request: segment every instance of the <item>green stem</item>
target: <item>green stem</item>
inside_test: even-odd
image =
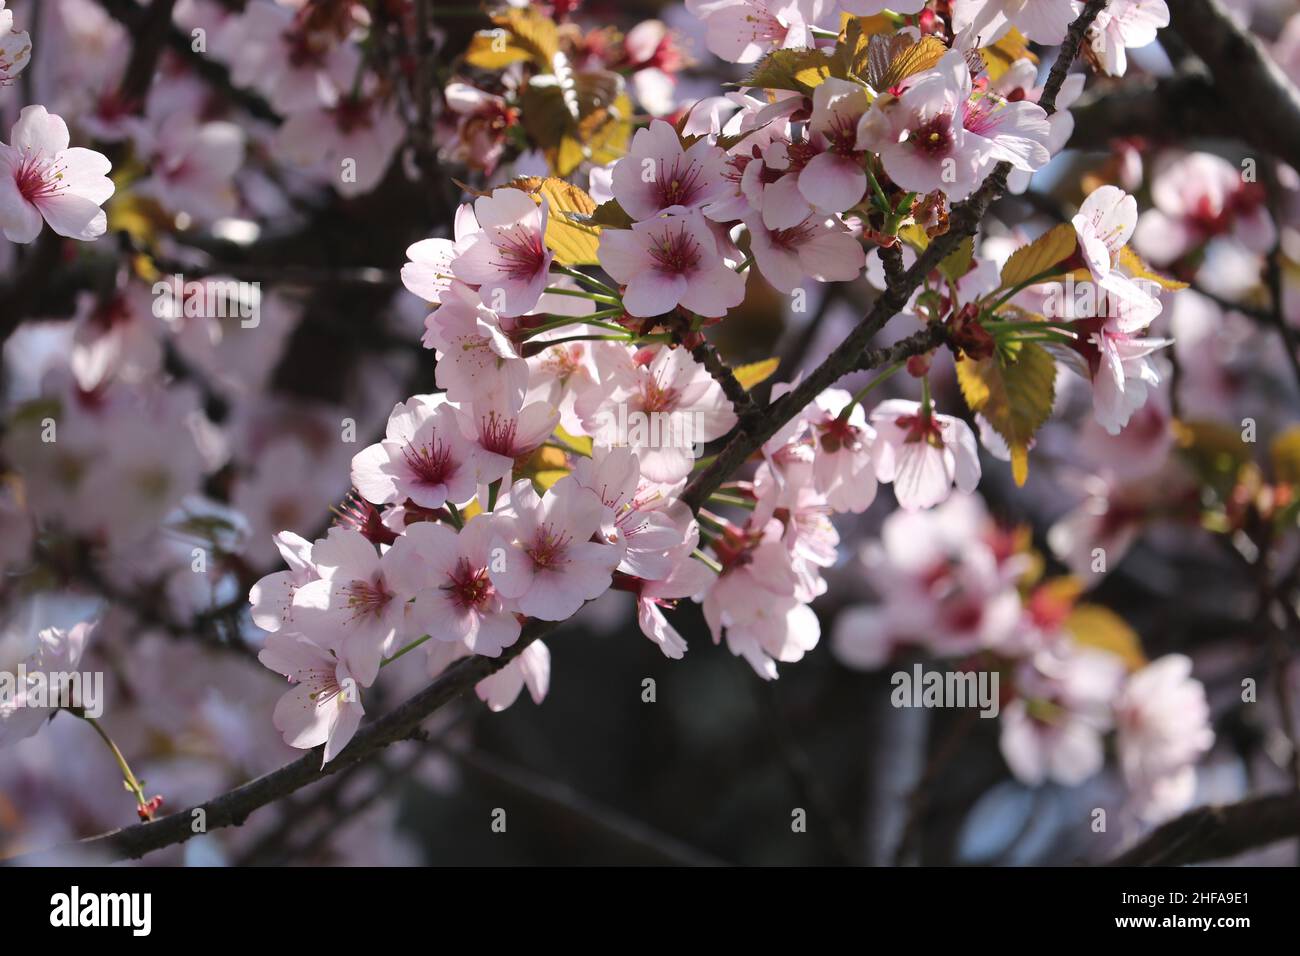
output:
[[[381,668],[394,662],[409,652],[431,639],[431,635],[427,634],[403,647],[390,657],[382,660],[380,666]]]
[[[90,725],[109,749],[117,762],[125,784],[128,790],[135,796],[138,806],[147,810],[149,802],[144,793],[143,786],[134,774],[122,752],[108,734],[95,719],[79,711],[69,709],[68,712],[78,717]]]
[[[849,402],[837,417],[841,421],[847,421],[853,410],[873,389],[894,375],[906,365],[906,359],[896,363],[878,375],[852,396]]]
[[[558,270],[576,280],[587,284],[598,291],[616,298],[620,295],[617,290],[582,272],[569,266],[552,263]]]
[[[704,509],[700,509],[697,515],[697,518],[701,524],[719,533],[725,532],[728,528],[727,523]]]
[[[697,548],[692,553],[692,557],[700,561],[716,573],[721,574],[723,570],[721,564]]]
[[[490,513],[494,511],[497,502],[500,489],[503,480],[499,478],[490,484],[488,490],[488,504],[487,511]]]
[[[463,520],[457,507],[454,503],[449,500],[445,502],[444,507],[448,513],[451,523],[459,530],[463,528],[464,524]]]
[[[929,418],[932,413],[932,401],[928,374],[921,379],[922,391],[922,414],[925,418]]]
[[[569,326],[583,324],[590,325],[611,331],[626,333],[627,329],[620,325],[601,321],[601,319],[620,316],[625,313],[620,307],[595,312],[585,316],[562,317],[527,330],[526,338],[531,339],[540,333]]]
[[[563,295],[587,299],[611,306],[621,306],[620,300],[612,296],[578,289],[567,289],[553,286],[549,286],[543,291],[547,294]]]

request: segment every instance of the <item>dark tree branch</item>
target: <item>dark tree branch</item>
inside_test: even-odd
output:
[[[1169,5],[1172,26],[1187,45],[1206,65],[1214,77],[1217,97],[1232,116],[1232,128],[1250,130],[1254,142],[1295,167],[1300,168],[1300,93],[1256,38],[1236,25],[1227,14],[1219,0],[1177,0]]]
[[[1174,866],[1223,859],[1282,840],[1300,835],[1300,792],[1256,797],[1234,804],[1199,807],[1162,825],[1137,844],[1111,861],[1111,866]]]
[[[118,92],[122,102],[129,104],[138,111],[142,111],[143,102],[152,82],[157,65],[172,29],[172,14],[177,0],[152,0],[147,10],[138,12],[133,30],[135,37],[130,57]]]

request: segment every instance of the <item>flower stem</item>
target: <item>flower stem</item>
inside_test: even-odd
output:
[[[553,263],[560,272],[588,285],[592,288],[607,295],[617,298],[619,294],[617,290],[582,272],[569,266]]]
[[[383,659],[380,664],[381,668],[394,662],[409,652],[431,639],[432,635],[426,634],[401,648],[390,657]]]
[[[562,295],[587,299],[611,306],[620,306],[620,300],[613,296],[579,289],[567,289],[553,286],[549,286],[543,291],[548,294]]]
[[[121,751],[105,730],[95,719],[76,709],[68,709],[68,712],[88,723],[95,731],[111,752],[119,767],[126,788],[134,795],[141,812],[147,819],[152,819],[152,811],[150,804],[144,793],[143,785],[136,777]]]
[[[452,501],[446,500],[444,507],[448,513],[450,522],[459,530],[463,528],[464,524],[463,520],[457,507]]]
[[[906,364],[904,360],[896,363],[876,376],[861,389],[852,396],[849,402],[842,410],[837,417],[840,421],[847,421],[853,410],[873,389],[897,373]]]

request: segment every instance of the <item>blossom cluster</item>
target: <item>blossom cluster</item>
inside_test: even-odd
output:
[[[32,3],[0,1],[0,105],[18,117],[0,151],[0,232],[2,265],[17,273],[49,243],[62,296],[9,338],[0,455],[0,588],[27,608],[43,590],[94,598],[51,620],[0,619],[0,663],[103,667],[124,699],[165,703],[124,707],[128,739],[157,762],[136,809],[148,819],[155,787],[200,798],[307,748],[333,762],[390,694],[427,685],[465,657],[493,662],[476,695],[494,712],[550,692],[552,651],[535,632],[570,619],[635,622],[655,653],[678,662],[698,632],[770,682],[825,643],[847,668],[881,671],[912,655],[1001,676],[1000,758],[1022,785],[1081,785],[1103,773],[1110,733],[1131,812],[1146,823],[1172,816],[1197,800],[1197,768],[1214,746],[1209,693],[1182,652],[1153,656],[1098,589],[1128,560],[1161,588],[1177,556],[1225,544],[1263,568],[1293,538],[1300,484],[1287,364],[1259,322],[1264,297],[1290,327],[1300,324],[1300,175],[1278,163],[1267,186],[1238,158],[1117,139],[1096,168],[1071,140],[1091,76],[1154,72],[1166,0],[1111,0],[1081,37],[1080,65],[1049,66],[1085,7],[1080,0],[691,0],[625,32],[595,24],[573,3],[492,6],[455,56],[440,56],[456,32],[437,25],[415,46],[412,3],[180,0],[171,26],[225,83],[169,48],[146,89],[129,88],[133,35],[93,0],[51,2],[44,29],[58,65],[30,75]],[[0,780],[44,781],[49,773],[31,740],[53,711],[0,705],[0,743],[28,746]],[[801,384],[874,303],[891,302],[874,345],[810,389]],[[1282,70],[1300,80],[1300,16],[1272,48]],[[774,314],[806,343],[779,349],[758,326]],[[58,803],[73,818],[101,819],[78,803],[76,778],[60,781]],[[735,66],[726,88],[688,68],[712,56]],[[330,238],[298,265],[319,221],[358,237]],[[974,200],[980,229],[949,245]],[[346,263],[370,242],[380,262],[352,270]],[[49,108],[25,99],[20,74]]]

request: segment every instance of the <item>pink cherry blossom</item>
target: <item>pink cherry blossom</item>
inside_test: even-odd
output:
[[[452,406],[429,397],[416,396],[411,401],[396,405],[389,419],[385,440],[364,449],[352,459],[352,482],[363,497],[377,504],[400,504],[408,499],[421,507],[435,509],[447,502],[464,503],[474,496],[482,467],[490,466],[482,451],[463,434]]]
[[[976,438],[968,425],[960,419],[926,410],[917,402],[897,399],[882,402],[871,412],[870,421],[878,433],[875,447],[876,477],[883,482],[891,482],[900,506],[906,509],[928,508],[947,499],[955,482],[960,491],[968,493],[975,490],[981,474]]]
[[[348,666],[331,651],[300,635],[278,632],[269,636],[258,658],[266,667],[288,678],[293,685],[280,699],[274,710],[273,723],[288,745],[300,749],[309,749],[325,744],[322,765],[329,763],[346,745],[355,733],[364,714],[357,681],[350,672]]]
[[[717,383],[687,350],[667,348],[649,349],[633,354],[626,349],[615,347],[596,353],[601,384],[580,397],[574,407],[589,431],[602,445],[630,445],[636,450],[642,476],[656,482],[676,482],[689,475],[699,448],[730,431],[736,423],[735,411]]]
[[[433,238],[422,240],[410,246],[406,251],[408,261],[401,270],[401,281],[409,291],[430,303],[437,304],[455,281],[451,263],[464,251],[472,237],[481,231],[471,205],[467,203],[459,206],[455,215],[453,239]]]
[[[479,293],[457,282],[443,297],[442,303],[427,319],[423,345],[435,349],[437,356],[436,381],[451,401],[477,403],[521,405],[528,385],[529,375],[528,366],[508,336],[501,330],[499,317],[483,305]]]
[[[415,597],[410,616],[412,632],[421,631],[443,642],[461,641],[473,653],[495,657],[515,641],[520,631],[520,623],[497,591],[489,575],[491,560],[490,543],[498,528],[493,515],[480,515],[470,520],[459,533],[443,524],[422,522],[409,526],[401,538],[411,546],[404,551],[406,559],[400,573],[402,581]]]
[[[613,165],[612,186],[614,197],[634,220],[649,219],[670,208],[698,209],[721,198],[728,187],[723,175],[727,155],[705,139],[700,139],[685,149],[676,131],[668,122],[656,119],[647,127],[637,131],[627,154]]]
[[[0,699],[0,748],[15,743],[36,733],[56,713],[65,699],[73,706],[81,706],[88,702],[76,699],[72,692],[81,685],[61,682],[55,675],[74,673],[85,651],[86,644],[98,625],[93,622],[82,622],[68,630],[50,627],[38,632],[34,640],[35,648],[19,664],[27,674],[22,682],[18,682],[19,667],[4,675],[15,682]]]
[[[1072,787],[1097,773],[1105,763],[1102,735],[1112,723],[1110,704],[1123,677],[1123,664],[1117,656],[1099,651],[1070,647],[1063,653],[1042,652],[1023,662],[1014,673],[1018,697],[1005,706],[1002,716],[1001,751],[1013,773],[1023,782],[1035,787],[1050,780]]]
[[[1041,44],[1052,45],[1059,44],[1064,40],[1068,26],[1078,16],[1082,6],[1079,0],[952,0],[952,25],[954,33],[964,33],[979,38],[981,45],[990,45],[1014,26],[1029,39]]]
[[[489,566],[490,578],[500,594],[514,603],[521,613],[544,620],[564,620],[576,612],[585,602],[598,596],[610,587],[612,573],[620,558],[620,549],[606,542],[591,540],[601,528],[605,506],[596,494],[566,476],[539,498],[530,481],[517,481],[511,488],[508,506],[492,541],[492,547],[505,549],[503,562]]]
[[[889,177],[902,188],[923,193],[941,189],[952,201],[966,198],[979,182],[977,174],[982,158],[980,146],[965,132],[964,117],[971,90],[969,69],[959,52],[949,51],[934,69],[913,77],[899,98],[881,98],[861,119],[858,129],[858,148],[876,150]]]
[[[1123,76],[1127,68],[1126,48],[1140,48],[1155,41],[1158,30],[1169,25],[1169,12],[1165,0],[1112,0],[1098,15],[1088,34],[1088,41],[1094,54],[1106,73],[1115,76]]]
[[[813,38],[810,28],[821,12],[821,0],[689,0],[687,8],[702,18],[707,26],[707,45],[709,50],[725,60],[736,63],[752,63],[773,49],[813,47]]]
[[[12,242],[31,243],[40,232],[43,219],[58,235],[81,240],[93,240],[107,231],[107,219],[100,207],[114,192],[113,182],[106,175],[111,168],[105,155],[80,147],[69,147],[69,133],[64,121],[41,106],[27,106],[11,130],[10,145],[0,143],[0,227]]]
[[[624,308],[632,316],[649,317],[669,312],[680,306],[707,317],[720,317],[744,299],[745,277],[729,268],[719,253],[715,237],[699,212],[676,209],[655,218],[636,223],[629,229],[607,229],[602,232],[598,251],[599,261],[607,273],[626,288],[623,297]]]
[[[1212,747],[1215,737],[1210,725],[1210,713],[1203,684],[1191,677],[1192,661],[1183,654],[1172,654],[1159,658],[1131,676],[1115,704],[1120,766],[1133,795],[1134,812],[1148,822],[1159,822],[1188,808],[1194,800],[1196,783],[1195,762]]]
[[[751,215],[744,220],[751,236],[751,250],[758,268],[766,280],[779,291],[790,293],[810,278],[820,282],[850,281],[858,277],[865,265],[866,257],[861,243],[837,217],[825,217],[815,213],[794,226],[777,230],[767,228],[759,218]]]
[[[281,531],[274,535],[275,546],[289,568],[263,576],[250,590],[249,599],[253,621],[262,630],[273,632],[283,629],[294,634],[293,597],[297,588],[317,578],[318,574],[311,560],[312,543],[291,531]]]
[[[402,537],[382,555],[376,553],[375,546],[356,530],[337,527],[313,544],[312,559],[321,578],[298,586],[293,595],[293,614],[297,627],[316,642],[334,653],[363,687],[373,684],[384,656],[396,650],[398,638],[407,636],[406,605],[412,595],[398,589],[409,544],[399,547]]]
[[[20,74],[30,61],[31,45],[29,33],[13,30],[13,12],[4,8],[3,0],[0,0],[0,87],[8,85]]]
[[[478,288],[484,305],[505,316],[519,316],[534,308],[546,287],[549,268],[555,255],[544,245],[550,204],[543,198],[540,208],[526,192],[505,187],[476,200],[474,208],[480,231],[467,238],[464,251],[451,262],[455,277]]]

